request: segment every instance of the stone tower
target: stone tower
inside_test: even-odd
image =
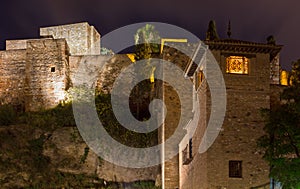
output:
[[[0,51],[0,104],[12,104],[21,108],[27,111],[35,111],[50,108],[55,106],[65,99],[65,93],[72,85],[72,73],[75,72],[77,62],[72,61],[78,56],[91,55],[100,55],[100,34],[96,31],[94,27],[85,22],[74,24],[40,28],[41,39],[9,40],[6,41],[6,51]]]
[[[279,53],[282,47],[281,45],[259,43],[230,39],[205,40],[205,43],[210,49],[219,65],[225,80],[227,99],[227,105],[225,118],[220,132],[216,140],[206,153],[199,154],[198,149],[207,121],[208,123],[210,112],[210,98],[209,87],[204,79],[197,93],[203,104],[201,108],[205,107],[205,116],[202,115],[195,135],[189,140],[184,141],[180,144],[178,185],[177,188],[187,189],[225,189],[259,188],[267,187],[269,170],[268,164],[262,158],[262,153],[257,149],[256,144],[257,139],[263,135],[264,122],[259,111],[263,108],[270,108],[273,84],[279,85],[278,75],[276,69],[279,64],[278,59]],[[193,77],[197,77],[196,71]],[[176,188],[167,186],[164,188]]]

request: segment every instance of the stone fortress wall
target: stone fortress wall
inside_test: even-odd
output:
[[[42,28],[40,30],[41,39],[9,40],[6,41],[6,51],[0,51],[0,104],[13,104],[23,110],[30,111],[36,111],[41,109],[45,109],[53,107],[61,102],[65,97],[65,93],[72,85],[71,73],[75,73],[77,70],[70,70],[77,67],[79,62],[80,56],[89,55],[100,55],[100,35],[94,27],[85,22],[83,23],[74,24]]]

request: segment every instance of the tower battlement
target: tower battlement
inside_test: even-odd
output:
[[[54,26],[48,27],[44,27],[40,28],[40,36],[43,37],[51,37],[54,39],[66,39],[67,42],[70,49],[70,54],[73,55],[100,55],[100,35],[98,32],[94,27],[95,26],[91,26],[86,22],[82,22],[84,23],[80,23],[65,25]]]

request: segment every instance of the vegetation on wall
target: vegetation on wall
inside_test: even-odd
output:
[[[281,103],[270,110],[263,110],[263,114],[266,120],[265,130],[266,134],[259,139],[258,145],[265,150],[264,158],[270,163],[270,177],[282,184],[284,189],[296,189],[300,188],[300,113],[300,59],[299,61],[294,62],[291,74],[292,84],[283,90],[281,94]]]
[[[81,156],[80,163],[84,164],[86,161],[87,157],[89,153],[89,147],[85,147],[84,150],[84,154]]]
[[[214,20],[211,20],[209,23],[208,28],[206,34],[206,40],[215,40],[219,39],[219,36],[217,30],[216,24]]]
[[[70,103],[66,103],[68,104],[60,104],[54,108],[46,110],[42,110],[37,112],[18,112],[14,106],[8,104],[2,105],[0,107],[0,126],[6,126],[16,124],[27,124],[37,128],[52,129],[54,129],[58,127],[69,126],[76,126],[75,122],[72,109],[72,104]]]
[[[64,187],[71,188],[108,188],[115,189],[122,188],[123,185],[129,185],[133,188],[141,188],[150,189],[155,188],[153,181],[147,181],[131,183],[106,182],[94,176],[83,174],[74,174],[59,172],[49,157],[44,155],[45,143],[56,129],[63,127],[73,127],[74,131],[67,136],[75,145],[79,141],[83,141],[75,126],[75,122],[71,103],[59,105],[52,109],[35,112],[18,112],[11,106],[5,105],[0,113],[0,118],[4,117],[8,114],[11,115],[5,122],[5,130],[0,131],[0,145],[1,149],[0,158],[0,173],[7,173],[3,181],[0,176],[0,186],[11,182],[8,180],[11,176],[21,181],[9,186],[17,188],[24,185],[24,188],[60,188]],[[99,93],[96,97],[95,101],[97,110],[99,117],[109,134],[118,141],[128,146],[141,147],[146,147],[155,145],[157,141],[157,131],[145,134],[136,133],[132,131],[128,130],[118,123],[113,113],[109,94],[103,94]],[[75,160],[79,165],[85,163],[89,154],[90,149],[86,147],[79,158]],[[99,157],[99,166],[103,165],[103,159]],[[51,143],[48,143],[48,148],[57,148],[51,146]],[[14,176],[19,171],[21,175]],[[29,179],[24,181],[24,177]],[[22,132],[22,135],[17,134]]]
[[[5,126],[10,125],[14,123],[17,115],[17,113],[14,109],[13,106],[5,104],[6,105],[1,105],[0,108],[0,125],[4,125]]]
[[[99,117],[102,123],[107,131],[115,140],[128,146],[144,148],[144,147],[148,147],[156,145],[158,136],[157,130],[147,133],[137,133],[133,131],[127,129],[120,124],[114,115],[110,101],[110,95],[108,94],[101,94],[96,97],[96,106]]]
[[[158,53],[159,53],[159,47],[160,37],[158,31],[155,30],[155,26],[154,26],[150,24],[146,24],[145,26],[137,30],[137,31],[134,37],[135,41],[135,52],[136,54],[135,59],[138,60],[147,59],[151,58],[151,54]]]

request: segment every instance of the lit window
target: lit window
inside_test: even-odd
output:
[[[226,58],[226,73],[243,74],[248,74],[249,72],[249,59],[245,57],[239,56],[231,56]]]
[[[242,161],[229,161],[229,177],[232,178],[242,178]]]

